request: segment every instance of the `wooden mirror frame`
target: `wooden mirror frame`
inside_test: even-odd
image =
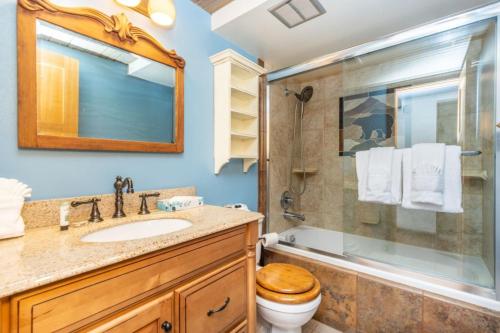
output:
[[[86,150],[179,153],[184,151],[184,74],[185,60],[174,51],[166,49],[154,38],[143,30],[132,25],[124,14],[108,16],[102,12],[89,8],[64,7],[53,4],[46,0],[18,0],[17,13],[18,59],[18,146],[24,148]],[[169,66],[176,70],[174,125],[174,143],[167,143],[92,138],[40,135],[37,131],[37,113],[36,50],[37,46],[36,23],[37,18],[63,28],[89,37]]]

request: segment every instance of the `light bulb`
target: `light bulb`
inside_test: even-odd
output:
[[[150,17],[156,24],[163,26],[171,26],[175,21],[176,13],[175,6],[172,0],[149,0],[148,9]]]
[[[140,4],[141,0],[116,0],[116,2],[122,5],[129,7],[135,7]]]

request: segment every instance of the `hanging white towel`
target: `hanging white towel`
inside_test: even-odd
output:
[[[412,179],[413,168],[412,157],[412,149],[403,149],[403,190],[402,207],[409,209],[419,209],[439,212],[456,213],[463,213],[462,202],[461,164],[461,147],[457,146],[446,146],[445,151],[445,156],[443,178],[444,176],[443,193],[443,205],[438,205],[429,203],[413,202],[412,199],[413,184]]]
[[[377,197],[384,194],[389,193],[391,181],[392,161],[394,147],[385,147],[383,148],[373,148],[369,150],[369,154],[367,188],[367,194]]]
[[[391,147],[385,148],[373,148],[368,151],[356,152],[356,169],[358,180],[358,197],[359,201],[380,203],[393,205],[401,203],[401,174],[402,152]]]
[[[414,145],[411,150],[412,152],[412,184],[411,201],[419,203],[428,203],[442,206],[444,203],[444,179],[445,157],[446,145],[441,143],[424,143]]]
[[[356,167],[358,194],[358,201],[366,201],[367,179],[368,171],[369,151],[358,151],[355,156],[356,160]]]

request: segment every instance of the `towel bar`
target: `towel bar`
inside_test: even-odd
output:
[[[482,154],[482,151],[478,150],[475,150],[471,151],[462,151],[461,155],[464,156],[477,156]]]
[[[462,151],[461,154],[463,156],[477,156],[482,154],[482,151],[478,150],[474,150],[470,151]],[[350,154],[352,155],[347,155],[353,158],[355,157],[355,154]]]

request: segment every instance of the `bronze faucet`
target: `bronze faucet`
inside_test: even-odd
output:
[[[100,212],[98,208],[98,202],[102,200],[100,199],[95,197],[88,200],[82,201],[72,201],[71,204],[72,207],[76,207],[85,204],[92,204],[91,214],[89,219],[87,220],[90,222],[100,222],[104,220],[101,217]]]
[[[115,211],[113,215],[113,218],[125,217],[126,215],[123,210],[123,188],[127,186],[127,193],[134,193],[133,182],[131,178],[127,177],[123,180],[121,176],[117,176],[114,184],[115,192]]]
[[[145,200],[149,197],[159,197],[161,193],[157,192],[153,192],[155,193],[144,193],[139,195],[139,196],[141,199],[141,204],[140,209],[138,213],[139,215],[143,215],[150,214],[150,212],[147,205],[147,200]]]

